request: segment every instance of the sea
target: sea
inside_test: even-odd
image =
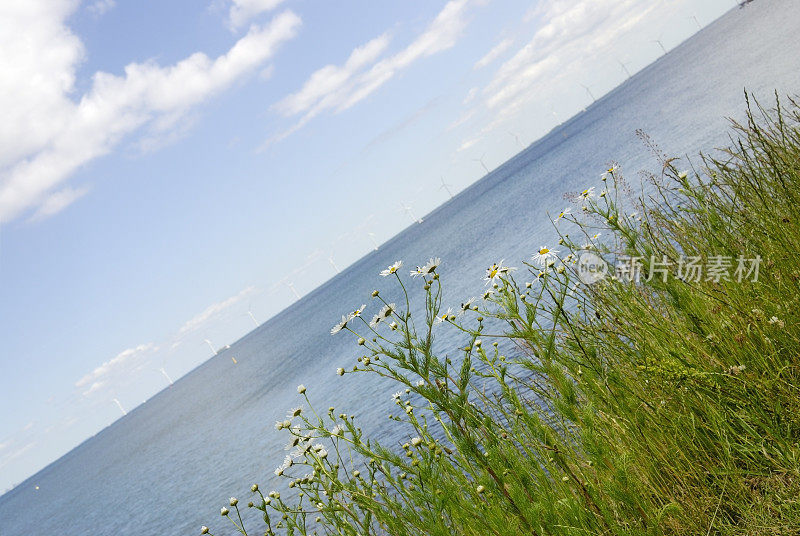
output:
[[[378,272],[397,260],[404,260],[403,271],[440,256],[445,305],[457,307],[464,299],[483,293],[485,268],[500,259],[516,267],[543,244],[553,244],[555,232],[547,217],[569,205],[563,195],[601,184],[598,177],[614,161],[633,185],[639,182],[642,171],[660,172],[658,161],[635,133],[640,128],[668,155],[696,159],[699,151],[711,153],[728,143],[730,119],[743,119],[745,89],[766,105],[774,104],[774,93],[793,96],[800,92],[800,10],[797,0],[755,0],[743,8],[732,10],[437,209],[339,274],[93,437],[0,497],[0,536],[71,535],[199,535],[201,525],[209,525],[217,535],[235,533],[218,511],[234,495],[246,504],[253,482],[266,491],[281,484],[272,472],[285,456],[286,433],[274,430],[274,421],[283,419],[288,409],[301,403],[296,387],[303,383],[314,406],[353,414],[365,432],[388,446],[406,441],[411,431],[386,417],[395,408],[391,395],[398,387],[372,375],[335,375],[337,367],[352,368],[359,354],[354,338],[345,332],[332,337],[328,331],[341,315],[366,302],[368,316],[379,308],[369,296],[375,288],[391,299],[400,298],[395,285]],[[445,351],[464,345],[460,334],[443,331],[437,343]],[[411,300],[420,300],[422,291],[418,280],[410,285]],[[256,535],[264,529],[252,522]]]

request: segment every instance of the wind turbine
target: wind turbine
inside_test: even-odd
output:
[[[288,287],[289,287],[296,297],[298,299],[302,298],[295,288],[292,282],[291,281],[287,281],[286,283]]]
[[[630,72],[627,67],[627,65],[626,63],[621,61],[622,60],[617,60],[620,65],[622,69],[626,74],[628,79],[630,79],[632,76]]]
[[[515,138],[516,141],[520,148],[524,148],[524,146],[520,140],[519,136],[513,132],[512,131],[508,131],[509,135],[510,135]]]
[[[656,43],[660,46],[662,50],[664,55],[668,54],[667,53],[667,51],[662,42],[660,39],[655,39],[657,40],[652,40],[652,42]]]
[[[550,109],[551,113],[554,117],[556,121],[556,122],[559,126],[561,123],[561,122],[558,115],[555,111],[551,105]]]
[[[340,270],[336,264],[334,260],[333,254],[331,252],[331,254],[329,257],[329,261],[332,266],[338,275],[339,272],[340,274]]]
[[[375,238],[375,233],[370,232],[366,232],[369,237],[373,245],[373,248],[376,252],[379,248],[379,246]]]
[[[473,158],[472,160],[480,163],[481,165],[484,169],[487,175],[490,171],[485,164],[483,159],[485,155],[485,151],[481,156],[480,158]]]
[[[254,323],[256,328],[259,327],[259,324],[252,312],[248,308],[248,314]]]
[[[114,401],[119,408],[120,410],[123,414],[123,416],[127,415],[127,413],[123,407],[120,402],[117,398],[113,398],[112,400]]]
[[[422,218],[417,218],[414,213],[411,207],[411,206],[405,204],[401,202],[401,211],[403,211],[411,217],[415,222],[420,224],[424,222]]]
[[[168,381],[171,387],[174,383],[173,381],[166,371],[164,367],[161,367],[159,370],[164,376]]]
[[[446,183],[443,177],[444,176],[440,176],[441,183],[440,190],[442,189],[446,190],[452,200],[454,196],[452,192],[449,187],[450,185]]]
[[[597,100],[591,91],[589,87],[583,84],[578,84],[582,86],[580,87],[583,87],[588,95],[592,100],[594,103]]]
[[[204,340],[208,345],[211,349],[214,354],[215,355],[219,354],[218,353],[216,349],[214,347],[209,339],[204,339]]]

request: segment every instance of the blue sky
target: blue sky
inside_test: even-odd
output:
[[[592,101],[586,88],[597,98],[625,80],[625,68],[635,72],[661,56],[658,40],[669,50],[736,4],[731,0],[541,0],[537,2],[495,0],[310,2],[306,0],[231,0],[150,2],[117,0],[29,0],[0,6],[0,198],[0,394],[0,491],[24,479],[122,415],[112,399],[131,409],[168,385],[161,367],[175,380],[211,356],[205,338],[220,346],[233,341],[255,327],[249,313],[261,323],[296,299],[289,283],[303,295],[412,222],[400,201],[421,216],[449,198],[441,178],[457,193],[482,176]]]

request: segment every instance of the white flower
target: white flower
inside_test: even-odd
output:
[[[425,385],[425,384],[424,380],[418,380],[415,385],[417,387],[421,387]]]
[[[292,418],[299,416],[302,412],[302,407],[298,406],[291,409],[287,415],[287,418],[291,419]]]
[[[396,304],[394,303],[390,303],[386,305],[378,312],[385,319],[389,317],[395,312],[396,308]]]
[[[487,284],[495,282],[495,280],[506,274],[510,271],[515,269],[503,265],[504,260],[502,260],[498,263],[496,263],[486,269],[486,276],[484,279],[487,283]]]
[[[366,306],[366,304],[362,304],[362,306],[353,311],[350,315],[350,319],[357,318],[355,317],[360,317],[364,310]]]
[[[341,368],[337,368],[336,372],[338,376],[343,376],[345,371],[344,370],[344,369],[340,367]]]
[[[411,439],[411,445],[415,447],[419,446],[422,443],[422,439],[419,437],[415,437]]]
[[[484,300],[488,300],[493,294],[494,293],[493,290],[489,289],[482,295],[482,299]]]
[[[230,506],[236,506],[238,503],[238,499],[234,497],[229,498],[229,502]]]
[[[330,432],[332,436],[338,436],[344,431],[343,427],[337,424],[332,428]]]
[[[464,312],[471,309],[475,299],[476,298],[472,297],[461,304],[461,308],[462,312]]]
[[[281,476],[285,470],[293,466],[294,462],[290,455],[286,455],[282,463],[275,471],[276,476]]]
[[[584,200],[592,198],[594,195],[595,187],[591,187],[582,191],[579,195],[580,198]]]
[[[614,165],[607,170],[607,171],[602,174],[601,173],[601,178],[603,181],[607,180],[607,179],[609,175],[613,176],[614,173],[618,170],[618,166]]]
[[[331,328],[330,332],[332,335],[337,333],[346,327],[351,318],[347,315],[343,315],[340,322],[335,325]]]
[[[306,391],[306,387],[302,384],[300,384],[297,388],[297,392],[300,394],[304,394]]]
[[[430,274],[434,272],[441,262],[439,257],[429,259],[428,263],[421,268],[422,274]]]
[[[452,316],[452,312],[453,314],[452,308],[448,308],[445,312],[437,316],[435,320],[436,323],[441,323],[449,319],[449,317]]]
[[[539,250],[532,257],[532,261],[540,266],[545,267],[555,258],[558,253],[558,250],[551,249],[546,246],[541,246]]]
[[[382,270],[380,273],[381,276],[385,277],[390,275],[396,273],[398,269],[402,266],[402,261],[398,260],[394,264],[390,265],[387,269]]]
[[[370,325],[374,327],[384,320],[391,316],[394,312],[396,308],[395,303],[391,303],[386,305],[375,315],[370,323]]]
[[[283,421],[276,421],[275,425],[275,429],[279,431],[283,429]]]
[[[571,209],[572,208],[568,207],[566,208],[560,212],[554,221],[557,222],[566,216],[570,214],[571,214]]]
[[[410,275],[413,277],[428,275],[435,272],[441,261],[437,256],[436,258],[430,258],[427,264],[418,267],[410,272]]]
[[[402,397],[402,392],[399,391],[395,393],[392,396],[393,399],[396,400],[400,399],[401,395]]]

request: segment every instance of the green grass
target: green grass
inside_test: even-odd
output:
[[[359,338],[357,369],[343,373],[380,374],[398,383],[397,420],[413,439],[403,446],[387,445],[364,435],[353,418],[334,410],[316,411],[302,388],[307,407],[281,432],[298,445],[292,464],[281,472],[291,490],[291,498],[253,488],[252,510],[240,512],[236,503],[220,530],[240,530],[255,534],[432,535],[725,534],[771,535],[800,533],[800,343],[798,332],[800,313],[800,106],[791,100],[787,108],[764,109],[748,102],[748,122],[733,125],[730,148],[714,157],[700,156],[697,167],[686,173],[681,162],[654,151],[662,172],[647,177],[635,197],[618,168],[609,169],[592,197],[575,196],[575,211],[555,223],[563,239],[552,265],[542,270],[531,260],[515,271],[498,265],[491,295],[450,316],[442,309],[442,280],[436,267],[414,279],[394,273],[395,284],[426,286],[425,314],[410,315],[407,301],[394,306],[376,327],[356,315],[343,328]],[[643,276],[638,282],[608,277],[592,285],[578,284],[575,260],[589,249],[613,264],[630,257],[641,257]],[[719,256],[732,260],[726,277],[687,278],[681,259],[693,258],[705,269]],[[465,347],[448,351],[453,361],[434,352],[433,340],[445,330],[460,330]],[[761,258],[757,282],[752,273],[737,279],[738,258]]]

